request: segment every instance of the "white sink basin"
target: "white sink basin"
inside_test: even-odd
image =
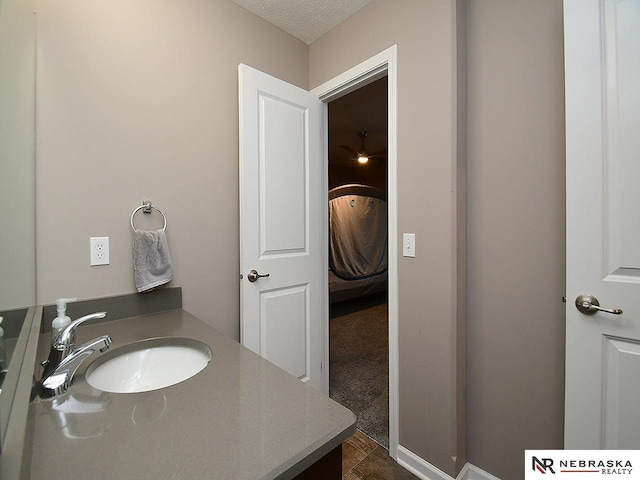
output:
[[[195,375],[207,366],[212,357],[212,352],[209,346],[199,341],[187,338],[169,337],[162,337],[144,340],[129,344],[110,351],[101,356],[89,366],[85,374],[87,382],[95,388],[103,391],[117,393],[134,393],[154,390],[177,384]]]

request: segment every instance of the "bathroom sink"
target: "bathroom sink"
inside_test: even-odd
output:
[[[174,385],[190,378],[206,367],[212,358],[212,352],[209,346],[194,339],[174,337],[158,337],[135,342],[112,350],[102,355],[88,367],[85,376],[88,383],[93,387],[103,391],[117,393],[132,393],[150,391]]]

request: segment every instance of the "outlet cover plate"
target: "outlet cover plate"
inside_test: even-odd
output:
[[[90,266],[107,265],[110,263],[109,252],[109,237],[90,237]]]
[[[403,257],[415,257],[415,233],[403,233]]]

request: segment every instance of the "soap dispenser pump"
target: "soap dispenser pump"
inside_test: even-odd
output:
[[[56,300],[57,310],[57,317],[53,319],[52,324],[52,328],[51,339],[53,344],[57,336],[63,329],[69,325],[71,321],[70,317],[66,315],[66,306],[67,302],[71,302],[77,300],[77,298],[61,298]]]

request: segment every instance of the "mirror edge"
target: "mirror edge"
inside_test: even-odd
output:
[[[35,366],[35,358],[38,338],[40,333],[42,306],[30,306],[27,311],[15,348],[12,359],[12,366],[7,374],[0,397],[0,455],[2,454],[13,411],[16,405],[16,400],[20,401],[24,400],[18,394],[18,385],[25,375],[26,369],[30,370],[29,376],[32,377]],[[29,396],[27,395],[23,403],[28,404]]]

